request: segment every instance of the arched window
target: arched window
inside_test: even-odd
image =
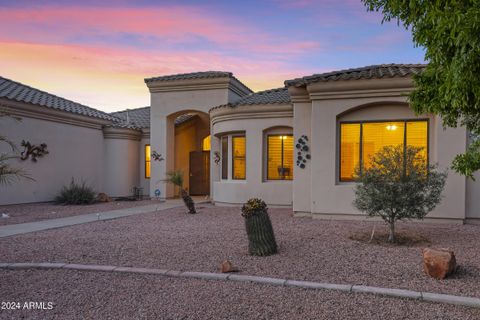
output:
[[[265,144],[265,180],[293,180],[293,175],[294,163],[293,159],[294,145],[294,141],[292,129],[288,127],[278,127],[280,128],[275,128],[265,131],[264,146]]]
[[[421,153],[426,165],[428,162],[428,120],[424,119],[413,119],[415,120],[375,121],[356,121],[340,122],[340,161],[339,165],[340,171],[340,181],[353,181],[357,169],[359,169],[359,174],[365,168],[370,166],[372,156],[386,146],[394,146],[403,145],[404,149],[408,146],[413,146],[422,148]]]

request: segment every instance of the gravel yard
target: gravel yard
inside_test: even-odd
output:
[[[480,310],[463,307],[373,296],[369,295],[344,293],[333,291],[320,291],[229,282],[166,278],[149,275],[117,274],[58,270],[41,270],[15,271],[1,270],[2,283],[0,294],[2,301],[22,302],[26,301],[54,302],[53,310],[13,310],[0,312],[0,318],[5,319],[157,319],[340,319],[406,319],[467,320],[480,319]]]
[[[5,225],[31,222],[49,219],[66,217],[84,214],[101,212],[106,211],[133,207],[154,204],[160,202],[156,200],[143,200],[141,201],[116,201],[104,203],[97,203],[89,205],[58,205],[50,202],[48,203],[35,203],[12,205],[8,205],[0,206],[0,214],[5,213],[9,215],[9,218],[0,218],[0,225]]]
[[[115,220],[98,222],[0,239],[0,262],[62,262],[160,268],[180,270],[215,272],[222,261],[228,259],[245,274],[324,282],[358,284],[480,297],[480,226],[410,223],[399,225],[399,232],[407,230],[421,235],[430,240],[430,246],[451,248],[455,250],[459,266],[457,274],[441,282],[430,278],[423,273],[421,251],[424,245],[408,246],[398,246],[367,244],[348,239],[353,232],[371,232],[373,222],[327,221],[308,218],[292,218],[290,209],[271,209],[270,213],[279,246],[279,253],[269,257],[252,257],[247,254],[247,240],[239,208],[200,205],[199,215],[187,215],[183,207],[155,213],[148,213]],[[377,229],[383,228],[382,223],[377,223]]]

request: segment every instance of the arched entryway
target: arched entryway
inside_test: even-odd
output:
[[[173,122],[173,139],[168,141],[174,145],[173,150],[173,155],[168,156],[167,161],[173,162],[173,170],[180,171],[183,173],[184,181],[184,188],[188,190],[191,195],[206,196],[210,194],[210,122],[209,115],[203,112],[197,111],[181,111],[169,116],[167,120]],[[174,196],[178,194],[175,189]]]

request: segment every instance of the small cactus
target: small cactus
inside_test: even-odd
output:
[[[249,242],[249,251],[250,255],[261,256],[268,256],[277,253],[277,245],[276,243],[272,225],[268,214],[265,202],[260,199],[252,198],[247,203],[242,206],[242,215],[245,219],[246,230]]]

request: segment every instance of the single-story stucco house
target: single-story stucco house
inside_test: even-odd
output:
[[[385,145],[404,144],[424,147],[426,161],[439,164],[440,168],[448,168],[455,155],[465,151],[469,142],[469,134],[464,127],[443,129],[440,118],[431,114],[417,115],[408,107],[406,94],[413,89],[412,76],[423,71],[425,65],[409,64],[388,64],[371,66],[313,75],[285,81],[285,87],[257,92],[253,92],[229,72],[208,71],[164,76],[144,79],[152,97],[150,107],[125,110],[109,114],[19,83],[0,77],[0,106],[12,114],[22,118],[22,122],[1,118],[0,131],[18,144],[24,140],[34,146],[47,145],[48,154],[36,160],[15,160],[13,164],[28,171],[36,181],[22,180],[10,186],[0,186],[0,204],[51,201],[63,185],[68,184],[72,177],[114,197],[131,195],[133,187],[141,188],[146,197],[170,198],[176,194],[174,188],[164,182],[166,173],[174,169],[184,171],[185,186],[192,195],[208,196],[217,205],[238,205],[253,197],[260,197],[270,205],[293,207],[295,214],[326,218],[354,219],[364,216],[352,206],[354,182],[352,178],[355,166],[367,165],[370,156]],[[441,204],[427,217],[431,220],[457,222],[480,222],[480,182],[471,180],[450,171]],[[1,152],[8,152],[8,146],[2,145]]]

